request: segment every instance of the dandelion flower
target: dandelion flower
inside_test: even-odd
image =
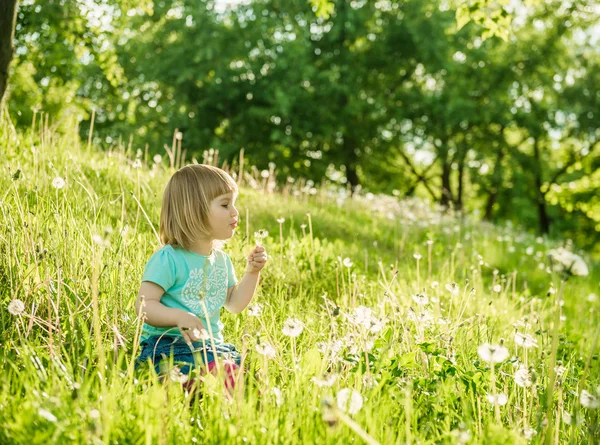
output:
[[[57,417],[47,410],[42,408],[40,408],[38,412],[39,415],[45,419],[51,422],[55,422],[57,421]]]
[[[297,337],[301,334],[304,328],[303,324],[300,320],[293,318],[289,318],[284,322],[284,326],[282,330],[283,334],[292,338]]]
[[[532,384],[532,378],[530,373],[526,367],[524,366],[520,366],[518,370],[515,372],[514,376],[514,380],[517,385],[523,387],[530,387]]]
[[[514,337],[515,343],[519,346],[521,346],[527,349],[538,346],[538,342],[535,338],[528,334],[522,334],[518,332],[516,332]]]
[[[451,283],[453,284],[446,284],[446,288],[453,296],[457,296],[459,293],[459,288],[457,284],[455,283]]]
[[[63,178],[59,177],[55,177],[52,182],[52,186],[56,189],[61,189],[65,186],[65,182]]]
[[[362,407],[363,403],[363,399],[360,393],[352,389],[344,388],[338,392],[336,399],[338,408],[342,411],[346,412],[352,415],[358,413]]]
[[[277,221],[279,224],[283,224],[285,222],[285,218],[281,217],[277,219]]]
[[[426,295],[422,294],[417,294],[412,297],[412,299],[419,305],[424,306],[428,304],[429,300]]]
[[[549,250],[549,256],[555,264],[555,268],[564,270],[572,275],[579,276],[587,276],[589,273],[588,268],[584,260],[580,256],[569,251],[563,248],[556,249]]]
[[[538,432],[534,429],[530,427],[526,427],[521,430],[521,431],[526,440],[531,440],[537,433]]]
[[[350,259],[350,258],[344,258],[343,261],[343,265],[348,268],[352,267],[353,263]]]
[[[413,256],[415,259],[419,260],[423,257],[422,256],[421,254],[417,252],[418,253],[414,253]]]
[[[276,351],[274,347],[269,343],[261,343],[256,345],[256,351],[267,358],[271,359],[275,358],[276,354]]]
[[[281,406],[283,402],[282,391],[277,387],[273,387],[271,390],[275,397],[275,401],[277,406]]]
[[[101,417],[100,412],[96,409],[92,409],[89,413],[89,417],[93,419],[98,419]]]
[[[154,154],[153,160],[155,164],[158,164],[162,162],[162,156],[160,154],[156,154],[155,156]]]
[[[494,395],[488,393],[486,397],[489,402],[494,405],[502,406],[506,405],[507,401],[507,396],[503,393],[502,393]]]
[[[140,159],[137,159],[133,162],[132,167],[135,169],[140,169],[142,167],[142,163]]]
[[[493,345],[486,343],[478,346],[478,353],[482,360],[492,364],[502,362],[509,357],[509,352],[507,348],[499,345]]]
[[[503,287],[499,284],[497,284],[493,286],[493,291],[497,293],[501,292],[502,288]]]
[[[13,299],[8,305],[8,312],[15,316],[21,315],[25,310],[25,305],[23,301],[19,299]]]
[[[437,281],[433,281],[431,284],[431,288],[434,289],[438,287],[439,286],[439,282]]]
[[[262,240],[266,238],[268,235],[268,231],[264,230],[265,229],[261,229],[254,233],[254,236],[256,240],[256,244],[260,246],[262,242]]]
[[[186,383],[188,380],[188,375],[181,372],[181,369],[177,366],[175,366],[171,369],[170,374],[170,379],[173,381],[181,383]]]
[[[320,387],[330,387],[334,384],[337,379],[337,375],[335,374],[331,374],[327,376],[326,377],[325,375],[323,379],[317,379],[316,377],[312,377],[311,380],[314,384]]]
[[[596,409],[600,407],[600,399],[596,396],[585,390],[582,390],[581,394],[580,395],[580,402],[583,407],[591,409]]]
[[[258,303],[254,303],[248,310],[248,314],[249,316],[258,317],[262,314],[262,305]]]

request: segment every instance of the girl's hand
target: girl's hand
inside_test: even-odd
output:
[[[265,266],[268,257],[265,248],[262,246],[256,246],[248,256],[247,258],[248,264],[246,270],[247,273],[259,273],[261,269]]]
[[[191,343],[201,340],[205,340],[209,338],[209,336],[200,319],[192,313],[183,311],[177,321],[177,325],[186,343],[191,346]]]

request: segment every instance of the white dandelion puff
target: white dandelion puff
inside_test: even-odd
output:
[[[266,357],[266,358],[273,359],[276,357],[276,351],[274,347],[269,343],[261,343],[256,345],[256,351],[260,354]]]
[[[338,407],[341,411],[346,412],[352,415],[358,413],[362,407],[363,403],[363,399],[360,393],[352,389],[344,388],[338,392],[336,399]]]
[[[59,177],[55,177],[52,182],[52,186],[56,189],[61,189],[65,186],[65,182],[63,178]]]
[[[509,356],[509,352],[507,348],[503,346],[499,345],[493,345],[486,343],[478,346],[478,353],[481,359],[489,363],[499,363],[505,361]]]
[[[538,343],[536,339],[529,334],[524,334],[517,332],[515,332],[515,336],[514,337],[515,343],[519,346],[521,346],[527,349],[538,346]]]
[[[343,261],[343,265],[348,268],[352,267],[353,263],[350,259],[350,258],[344,258]]]
[[[459,293],[459,288],[457,284],[456,283],[452,283],[450,284],[446,284],[445,288],[454,296],[457,296]]]
[[[248,310],[248,314],[249,316],[258,317],[262,315],[262,309],[263,311],[262,305],[258,303],[254,303],[254,304],[250,306]]]
[[[38,412],[39,415],[43,418],[51,422],[55,422],[57,421],[57,417],[47,410],[42,408],[40,408]]]
[[[302,332],[304,328],[303,324],[300,320],[293,318],[288,318],[284,323],[282,330],[283,334],[290,337],[298,337]]]
[[[314,384],[320,387],[330,387],[334,384],[337,379],[337,375],[335,374],[331,374],[327,376],[326,377],[325,375],[323,379],[317,379],[316,377],[312,377],[311,380]]]
[[[283,224],[285,222],[285,218],[281,217],[277,219],[277,221],[279,224]]]
[[[580,402],[583,407],[591,409],[596,409],[600,407],[600,399],[596,396],[585,390],[582,390],[581,394],[580,395]]]
[[[508,399],[506,395],[507,394],[502,393],[494,395],[492,394],[487,394],[486,397],[489,402],[494,405],[502,406],[506,405]]]
[[[518,370],[514,373],[514,380],[517,385],[523,387],[530,387],[533,383],[531,375],[527,368],[524,366],[520,366]]]
[[[25,310],[25,305],[23,301],[19,299],[14,299],[8,304],[8,308],[9,313],[15,316],[21,315]]]

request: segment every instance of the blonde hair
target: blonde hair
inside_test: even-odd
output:
[[[197,240],[201,235],[207,235],[211,232],[208,218],[211,201],[220,196],[232,192],[237,196],[238,190],[237,185],[231,176],[226,172],[216,167],[202,164],[190,164],[175,172],[168,182],[164,191],[161,210],[159,231],[161,242],[189,250],[193,242]],[[222,246],[222,243],[213,243],[213,248]]]

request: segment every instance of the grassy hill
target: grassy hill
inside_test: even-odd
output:
[[[598,268],[588,260],[589,275],[561,281],[561,274],[551,268],[547,254],[557,243],[439,211],[422,202],[368,195],[352,198],[336,188],[313,187],[298,179],[279,192],[268,192],[271,177],[247,174],[238,199],[241,227],[226,247],[240,275],[259,229],[270,233],[263,242],[270,256],[255,302],[261,307],[235,316],[224,312],[225,338],[245,352],[246,382],[245,392],[228,399],[217,379],[206,379],[203,398],[191,400],[175,379],[159,384],[154,374],[133,371],[140,326],[133,307],[145,263],[156,247],[161,192],[171,173],[166,157],[158,163],[133,147],[116,146],[102,152],[79,140],[74,125],[59,133],[46,126],[16,131],[5,120],[0,127],[0,359],[4,375],[0,385],[0,443],[292,443],[517,443],[596,443],[600,434],[597,405],[600,397]],[[281,329],[289,318],[300,319],[304,328],[299,337],[287,337]],[[274,346],[274,358],[263,355],[266,343]],[[346,395],[353,394],[355,406],[342,404]],[[503,347],[491,352],[485,343]]]

